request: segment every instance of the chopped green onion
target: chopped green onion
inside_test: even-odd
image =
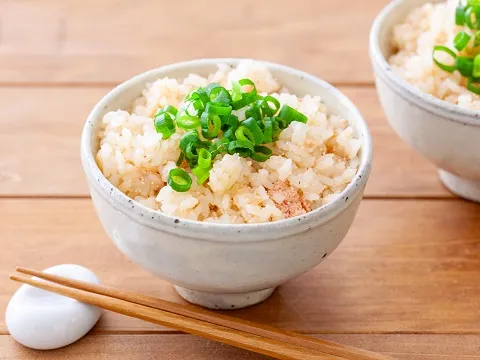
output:
[[[308,121],[308,117],[303,114],[299,112],[293,108],[287,105],[283,105],[283,106],[278,115],[278,117],[286,121],[287,123],[288,124],[294,121],[305,123]]]
[[[248,118],[252,117],[257,119],[261,119],[262,118],[262,114],[259,106],[257,103],[253,103],[245,112],[245,117]]]
[[[480,45],[480,31],[477,31],[474,36],[473,44],[473,48],[475,48]]]
[[[280,134],[283,129],[283,128],[280,127],[281,124],[282,126],[286,123],[284,121],[280,122],[281,119],[277,118],[274,118],[274,120],[272,124],[273,126],[272,140],[276,142],[279,138]]]
[[[203,168],[199,166],[192,168],[192,172],[197,178],[197,184],[200,185],[201,185],[209,178],[210,174],[211,167],[205,168]]]
[[[223,139],[218,139],[218,138],[212,141],[212,145],[210,146],[211,156],[212,159],[215,159],[216,156],[222,153],[227,151],[228,147],[229,142],[230,144],[230,139],[226,137],[221,138]]]
[[[242,157],[249,157],[254,151],[254,145],[252,142],[243,140],[234,140],[236,141],[231,141],[228,145],[228,153],[231,154],[237,153]]]
[[[473,59],[472,57],[464,56],[458,56],[456,59],[456,64],[455,64],[457,69],[463,76],[468,77],[472,76],[473,70]]]
[[[269,148],[265,146],[254,146],[254,151],[251,155],[252,160],[259,162],[264,162],[270,158],[272,154],[272,150]]]
[[[256,119],[256,122],[259,128],[260,128],[262,132],[263,134],[264,128],[264,124],[262,120],[258,119]]]
[[[238,81],[238,82],[241,87],[248,86],[254,87],[253,88],[251,91],[247,92],[243,91],[243,89],[242,88],[242,93],[255,93],[256,96],[257,94],[257,92],[256,87],[253,81],[247,78],[245,78]]]
[[[183,129],[188,130],[197,128],[200,124],[200,120],[199,118],[195,116],[194,116],[185,115],[181,116],[176,119],[176,123],[178,127]]]
[[[267,144],[278,140],[281,132],[293,121],[307,122],[308,118],[296,110],[286,105],[280,109],[281,104],[276,97],[259,95],[254,82],[249,79],[242,79],[238,81],[232,81],[232,90],[228,91],[218,83],[212,83],[203,88],[198,88],[190,92],[183,101],[182,107],[178,110],[170,105],[158,110],[155,116],[154,124],[157,131],[165,139],[175,133],[177,127],[189,131],[182,135],[179,142],[180,154],[176,163],[177,167],[169,172],[168,183],[175,191],[184,192],[190,190],[192,183],[192,177],[184,170],[179,167],[186,162],[195,176],[198,184],[202,184],[209,178],[214,159],[222,153],[237,154],[242,157],[249,158],[258,162],[264,162],[272,156],[272,150],[268,147],[259,144]],[[460,72],[466,73],[468,65],[473,66],[474,62],[473,58],[453,56]],[[246,120],[240,122],[238,117],[231,112],[249,106],[245,111]],[[457,47],[464,46],[465,38],[470,35],[458,35],[455,42]],[[436,51],[441,51],[449,53],[440,47]],[[201,137],[197,128],[201,127]],[[203,141],[203,137],[213,141]]]
[[[223,106],[213,103],[208,103],[204,111],[210,114],[216,115],[229,117],[232,111],[232,107],[230,106]]]
[[[244,94],[241,99],[233,103],[232,106],[234,110],[238,110],[247,106],[251,104],[256,100],[255,96],[250,95],[248,94]]]
[[[220,132],[221,128],[221,120],[219,116],[214,114],[211,114],[207,112],[204,112],[201,117],[200,120],[201,125],[202,129],[202,135],[207,139],[212,139],[218,136]]]
[[[242,92],[241,85],[236,81],[232,81],[232,86],[231,97],[233,102],[239,101],[242,97]]]
[[[208,168],[211,166],[212,160],[212,155],[210,151],[204,148],[201,148],[198,152],[198,166],[202,168]]]
[[[184,152],[186,152],[187,148],[190,143],[197,143],[201,142],[198,132],[195,130],[193,130],[186,133],[180,138],[179,145],[180,149]]]
[[[196,143],[192,142],[190,142],[187,146],[185,153],[187,160],[193,160],[196,162],[198,158],[198,155],[197,148],[202,145],[201,144],[197,142]]]
[[[264,140],[264,136],[259,126],[254,118],[248,118],[242,122],[240,127],[235,131],[235,135],[238,140],[242,140],[246,141],[247,140],[255,144],[261,144]]]
[[[184,170],[179,168],[175,168],[171,170],[170,170],[168,178],[168,185],[174,190],[178,192],[185,192],[189,190],[190,189],[192,184],[192,180],[188,173]]]
[[[452,50],[444,46],[436,45],[438,46],[434,46],[432,54],[433,60],[437,66],[441,68],[443,70],[448,72],[452,72],[456,70],[456,68],[455,64],[451,65],[445,64],[436,59],[435,56],[437,52],[441,52],[445,53],[451,57],[453,61],[455,61],[457,56]]]
[[[210,100],[208,95],[205,89],[201,88],[199,88],[194,90],[187,95],[185,99],[185,102],[190,101],[200,100],[204,105],[208,103]]]
[[[474,78],[480,78],[480,54],[476,56],[473,62],[473,69],[472,74]]]
[[[238,82],[241,87],[246,86],[251,86],[254,88],[249,92],[247,93],[242,91],[242,97],[241,99],[234,102],[233,102],[232,106],[234,110],[237,110],[242,108],[252,103],[256,100],[257,96],[257,92],[254,82],[249,79],[242,79],[238,81]]]
[[[465,32],[463,31],[457,34],[454,39],[454,46],[458,51],[462,51],[467,45],[471,38],[472,37]]]
[[[235,132],[235,137],[239,140],[249,141],[251,140],[247,137],[253,137],[250,133],[249,135],[249,130],[245,127],[244,126],[240,126]]]
[[[181,112],[184,113],[189,116],[195,116],[199,117],[205,106],[200,99],[195,99],[197,100],[191,100],[185,103],[183,107]],[[193,112],[192,110],[193,107]]]
[[[272,117],[268,117],[264,119],[264,143],[271,143],[273,140],[273,125],[274,119],[270,118]]]
[[[215,87],[210,93],[209,95],[212,102],[215,103],[224,104],[222,105],[227,106],[232,102],[230,94],[225,88],[221,87]]]
[[[205,91],[209,98],[211,93],[213,89],[218,88],[222,88],[222,86],[218,83],[214,82],[207,85],[204,90],[206,90]],[[211,101],[211,99],[208,100]]]
[[[288,127],[289,124],[288,124],[286,120],[283,119],[278,116],[276,117],[275,118],[276,122],[279,129],[279,130],[283,130]]]
[[[180,155],[177,161],[176,162],[176,166],[181,166],[182,162],[183,163],[185,155],[183,152],[180,152]]]
[[[163,108],[159,108],[156,113],[154,117],[156,117],[164,113],[166,113],[170,115],[171,117],[175,117],[177,114],[177,109],[174,107],[170,105],[167,105],[167,106]]]
[[[207,85],[205,89],[206,92],[208,96],[209,101],[218,103],[222,103],[228,105],[231,101],[231,97],[228,91],[218,83],[212,83],[208,85]]]
[[[480,95],[480,86],[475,86],[474,83],[480,84],[480,82],[479,82],[471,77],[469,77],[467,82],[467,86],[468,90],[476,94]]]
[[[237,116],[233,114],[230,114],[230,116],[221,118],[222,124],[222,129],[225,130],[229,128],[233,128],[235,130],[238,128],[239,120]]]
[[[479,23],[478,22],[479,18],[478,20],[476,9],[473,7],[468,7],[465,12],[465,23],[470,29],[474,29],[478,28]],[[472,18],[473,15],[473,20]]]
[[[229,127],[223,134],[223,138],[230,139],[230,140],[234,140],[235,138],[235,132],[237,129],[238,128]]]
[[[268,116],[273,116],[280,108],[280,103],[277,99],[272,96],[267,96],[262,99],[262,103],[260,106],[265,114]]]
[[[460,26],[465,24],[465,15],[466,7],[462,6],[460,2],[456,9],[455,18],[455,23]]]
[[[159,115],[155,117],[154,124],[157,133],[161,133],[162,135],[162,139],[167,139],[172,136],[175,132],[175,125],[172,118],[169,114],[169,113],[164,112]]]

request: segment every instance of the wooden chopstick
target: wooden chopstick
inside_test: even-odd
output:
[[[391,358],[386,356],[368,351],[330,342],[264,325],[258,324],[252,322],[223,315],[206,310],[196,306],[178,304],[157,298],[109,287],[71,279],[31,269],[20,267],[16,267],[18,272],[38,277],[55,283],[82,290],[115,298],[184,316],[208,322],[222,326],[283,342],[347,359],[358,360],[391,360]]]
[[[219,314],[194,306],[177,304],[153,297],[120,290],[113,288],[71,279],[55,275],[45,273],[40,271],[18,267],[16,271],[77,289],[122,300],[187,317],[258,336],[299,347],[312,350],[337,357],[342,359],[363,360],[386,360],[392,358],[364,350],[326,341],[287,331]]]
[[[118,313],[168,327],[247,350],[283,360],[341,360],[341,358],[270,339],[191,318],[146,306],[137,304],[111,297],[48,282],[42,280],[14,275],[10,275],[10,279],[65,296]]]

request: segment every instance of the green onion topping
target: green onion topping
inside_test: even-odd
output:
[[[202,185],[209,177],[211,168],[203,168],[199,166],[192,168],[192,172],[197,178],[197,183],[198,185]]]
[[[457,71],[467,79],[467,88],[471,91],[478,94],[478,90],[480,81],[480,58],[477,57],[480,53],[480,0],[459,0],[455,12],[455,24],[458,26],[465,26],[464,31],[459,31],[454,38],[453,47],[458,53],[446,46],[438,45],[433,48],[432,59],[437,66],[444,71],[451,73]],[[469,43],[473,39],[472,43],[469,47]]]
[[[278,117],[286,121],[288,124],[294,121],[305,123],[308,121],[308,118],[303,114],[299,112],[291,107],[287,105],[283,105],[283,106],[278,115]]]
[[[230,116],[232,111],[232,107],[230,106],[223,106],[218,104],[212,103],[208,103],[206,107],[205,111],[210,114],[224,116],[228,117]]]
[[[170,170],[168,178],[168,185],[174,190],[178,192],[185,192],[189,190],[192,184],[192,180],[188,173],[184,170],[179,168],[175,168],[171,170]]]
[[[463,76],[468,77],[472,76],[473,70],[473,58],[468,56],[457,56],[455,65],[457,69]]]
[[[456,25],[458,25],[460,26],[465,24],[465,7],[460,4],[459,4],[456,9],[455,20]]]
[[[467,45],[471,38],[472,37],[465,32],[463,31],[457,34],[454,39],[454,46],[458,51],[462,51]]]
[[[198,132],[195,129],[184,134],[180,139],[179,148],[185,153],[187,148],[190,143],[197,143],[201,142]]]
[[[199,118],[195,116],[194,116],[185,115],[181,116],[176,119],[176,123],[178,127],[183,129],[188,130],[197,128],[200,124],[200,120]]]
[[[264,134],[263,132],[264,138],[264,143],[271,143],[273,140],[273,123],[275,120],[270,117],[268,117],[264,119]]]
[[[240,127],[236,130],[235,135],[238,140],[247,140],[255,144],[259,144],[263,143],[264,139],[264,135],[263,135],[262,131],[254,118],[248,118],[242,122]]]
[[[272,154],[272,150],[269,148],[265,146],[254,146],[254,151],[251,156],[252,159],[258,162],[264,162],[270,158]]]
[[[262,144],[269,144],[278,140],[282,130],[288,127],[292,121],[307,122],[308,118],[303,114],[287,105],[282,107],[278,99],[270,95],[264,96],[259,95],[254,82],[249,79],[243,79],[232,82],[232,89],[228,90],[217,83],[212,83],[203,88],[198,88],[190,92],[185,98],[182,105],[178,110],[174,107],[169,105],[158,109],[154,117],[154,126],[157,132],[162,134],[162,139],[167,139],[180,129],[180,133],[184,132],[179,141],[180,154],[176,162],[177,167],[169,172],[168,183],[174,191],[187,192],[192,186],[192,179],[188,173],[180,167],[186,163],[196,178],[198,185],[204,184],[209,179],[214,160],[218,155],[226,153],[234,154],[260,162],[268,160],[272,155],[272,149]],[[456,67],[472,76],[474,65],[474,58],[458,57],[456,61]],[[246,120],[240,121],[235,111],[242,109],[245,114]],[[459,35],[457,43],[459,47],[466,37]]]
[[[234,140],[236,141],[231,141],[228,145],[228,153],[231,154],[237,153],[242,157],[249,157],[254,151],[254,147],[253,143],[247,140]]]
[[[175,125],[172,118],[169,114],[170,113],[163,112],[161,113],[155,117],[154,124],[157,133],[161,133],[163,139],[167,139],[172,135],[175,133]]]
[[[469,79],[468,77],[467,86],[468,90],[476,94],[480,95],[480,87],[480,82],[476,82],[471,76]],[[479,86],[474,85],[474,83],[475,83],[479,84]]]
[[[448,55],[455,61],[457,56],[454,51],[444,46],[442,46],[436,45],[438,46],[434,46],[432,56],[433,56],[433,60],[437,66],[441,68],[443,70],[448,72],[452,72],[456,70],[456,68],[455,64],[451,65],[445,64],[437,60],[435,56],[437,52],[440,53],[444,53]]]
[[[218,136],[220,132],[221,128],[221,120],[219,116],[217,115],[206,112],[204,112],[201,117],[200,119],[202,130],[202,135],[207,139],[212,139]]]
[[[212,160],[212,155],[210,151],[204,148],[201,148],[198,152],[198,166],[201,168],[208,168],[211,166]]]
[[[473,63],[473,69],[472,74],[474,78],[480,78],[480,55],[477,55],[474,60]]]
[[[477,15],[478,14],[475,8],[471,6],[467,8],[465,12],[465,24],[471,29],[477,29],[479,24],[478,21],[479,20]]]
[[[224,137],[221,139],[217,139],[213,141],[211,147],[210,145],[211,157],[214,160],[216,156],[222,153],[223,153],[227,152],[228,146],[230,142],[229,138]]]
[[[185,156],[184,152],[181,152],[179,157],[177,161],[176,162],[176,166],[181,166],[182,162],[183,163]]]

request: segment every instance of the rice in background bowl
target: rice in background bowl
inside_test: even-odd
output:
[[[208,222],[237,223],[253,223],[275,221],[304,214],[336,199],[353,179],[359,167],[361,142],[354,128],[343,118],[331,112],[318,96],[307,95],[300,97],[289,93],[263,64],[245,59],[235,67],[220,63],[217,71],[205,77],[195,74],[188,75],[185,79],[161,78],[148,85],[143,91],[142,96],[135,100],[129,112],[122,110],[108,112],[103,118],[101,128],[98,133],[100,144],[96,157],[97,164],[109,181],[122,192],[139,203],[172,216]],[[167,184],[168,172],[176,167],[175,163],[180,154],[179,141],[183,131],[177,128],[176,133],[164,141],[153,126],[153,116],[158,108],[168,105],[179,107],[183,98],[192,90],[216,81],[227,88],[231,88],[231,81],[244,78],[253,80],[260,94],[270,94],[279,100],[281,105],[287,104],[308,116],[308,123],[294,122],[281,132],[279,140],[272,144],[273,156],[265,162],[258,162],[237,155],[221,154],[215,159],[208,183],[198,186],[195,181],[188,192],[176,192]],[[240,109],[237,113],[242,121],[245,117]]]
[[[439,68],[432,59],[433,46],[440,45],[453,48],[454,37],[466,27],[455,25],[455,10],[460,0],[447,0],[447,1],[420,3],[414,8],[408,12],[404,19],[393,27],[391,37],[392,55],[387,59],[394,71],[416,88],[437,98],[462,107],[475,110],[480,110],[480,96],[467,89],[467,79],[457,71],[450,73]]]

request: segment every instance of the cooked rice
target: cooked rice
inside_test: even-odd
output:
[[[330,113],[319,97],[306,95],[302,98],[287,93],[264,66],[252,61],[245,61],[233,69],[223,64],[218,65],[218,71],[205,78],[192,74],[181,82],[170,78],[160,79],[147,86],[141,97],[134,102],[132,112],[121,110],[107,113],[102,120],[103,127],[99,133],[100,147],[96,157],[98,165],[109,181],[128,196],[146,206],[174,216],[203,221],[229,223],[253,223],[274,221],[301,214],[333,201],[353,179],[359,165],[359,153],[361,144],[354,130],[345,119]],[[228,154],[219,155],[215,160],[206,186],[197,186],[195,176],[191,173],[193,184],[188,192],[176,192],[166,183],[170,169],[174,168],[180,154],[179,140],[183,132],[179,129],[169,139],[163,140],[155,130],[152,117],[156,110],[169,104],[178,107],[186,94],[195,88],[213,82],[218,82],[229,89],[230,81],[248,77],[254,81],[260,93],[270,94],[278,99],[281,104],[288,104],[308,116],[308,123],[293,122],[282,132],[278,141],[271,145],[273,156],[264,163],[258,163],[250,159]],[[301,200],[301,206],[291,200],[293,193]]]
[[[392,45],[395,53],[390,57],[389,62],[396,73],[418,89],[435,97],[466,108],[480,110],[480,97],[466,89],[466,79],[457,71],[449,73],[442,70],[432,61],[432,53],[434,45],[443,45],[453,49],[453,40],[456,34],[464,29],[464,27],[455,25],[455,10],[458,4],[458,0],[450,0],[439,3],[428,3],[412,11],[403,23],[393,26]],[[465,50],[460,54],[464,55]]]

